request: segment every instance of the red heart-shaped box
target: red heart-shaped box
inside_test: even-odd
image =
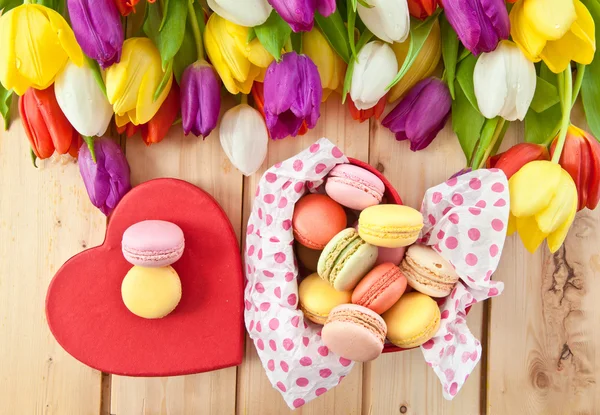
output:
[[[49,287],[46,300],[47,321],[54,336],[63,348],[82,363],[104,372],[129,376],[172,376],[204,372],[240,364],[243,356],[243,277],[239,246],[235,233],[224,211],[210,195],[189,183],[174,179],[158,179],[141,184],[128,193],[119,204],[110,218],[104,244],[85,251],[68,260],[55,275]],[[180,276],[182,287],[182,298],[176,309],[165,318],[150,320],[141,318],[131,313],[125,306],[121,297],[121,282],[132,265],[125,260],[121,252],[121,241],[124,231],[133,224],[147,219],[158,219],[173,222],[182,229],[185,237],[185,250],[181,259],[172,265]]]

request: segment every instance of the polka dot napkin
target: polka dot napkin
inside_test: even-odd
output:
[[[247,330],[254,343],[271,384],[279,390],[290,408],[296,408],[317,397],[339,384],[352,368],[353,362],[335,355],[322,343],[320,327],[304,319],[302,312],[297,308],[298,294],[298,270],[293,251],[293,235],[291,227],[294,205],[306,191],[313,191],[322,184],[325,176],[336,164],[349,162],[342,152],[328,140],[323,138],[298,155],[281,163],[277,163],[264,174],[259,183],[247,228],[245,260],[247,284],[245,290],[245,321]]]
[[[441,306],[441,326],[435,337],[421,346],[426,361],[432,367],[442,383],[445,399],[453,399],[481,358],[481,344],[472,334],[466,324],[466,308],[475,303],[500,294],[504,287],[502,282],[490,280],[498,265],[505,239],[509,213],[509,200],[508,183],[504,173],[496,169],[474,171],[451,179],[444,183],[428,190],[425,195],[421,209],[426,222],[421,234],[421,242],[430,245],[454,266],[461,279],[450,295]]]

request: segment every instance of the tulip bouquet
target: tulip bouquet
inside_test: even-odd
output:
[[[207,138],[220,122],[219,138],[225,154],[243,174],[249,175],[258,170],[267,154],[268,141],[304,134],[318,124],[322,102],[338,94],[353,118],[360,122],[380,119],[392,103],[381,123],[415,151],[427,148],[450,118],[466,158],[466,169],[495,168],[503,170],[510,179],[511,231],[518,231],[528,249],[535,250],[545,238],[553,252],[561,245],[578,209],[595,208],[600,197],[600,144],[592,135],[570,124],[570,112],[580,92],[589,127],[596,136],[600,136],[600,59],[595,59],[596,20],[600,19],[600,0],[147,0],[7,0],[0,0],[0,109],[8,129],[12,94],[19,95],[19,111],[35,160],[66,153],[79,158],[80,171],[93,203],[107,215],[130,187],[128,166],[124,153],[105,136],[112,121],[117,132],[132,138],[137,132],[148,146],[163,140],[171,126],[181,124],[184,134]],[[525,121],[525,142],[496,155],[510,121]],[[238,97],[238,104],[221,114],[221,90]],[[143,17],[143,28],[132,37],[125,36],[128,20]]]

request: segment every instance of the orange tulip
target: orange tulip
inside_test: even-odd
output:
[[[560,158],[559,163],[569,174],[575,183],[577,188],[578,198],[578,211],[586,207],[591,210],[595,209],[600,200],[600,143],[590,134],[572,125],[568,129],[564,147]],[[555,139],[551,147],[551,154],[553,154],[557,143],[557,139]]]
[[[408,5],[410,14],[414,17],[423,20],[432,15],[435,10],[436,10],[438,1],[436,0],[408,0]]]
[[[263,83],[259,82],[254,82],[251,93],[255,102],[256,109],[260,112],[264,119],[265,118],[264,107],[264,90]],[[309,130],[306,122],[303,122],[298,133],[299,136],[305,135]]]
[[[347,100],[350,113],[353,119],[358,121],[361,123],[373,117],[378,120],[381,116],[385,109],[386,101],[386,95],[379,100],[375,106],[369,109],[365,110],[361,110],[357,109],[354,103],[349,96]]]
[[[512,147],[505,152],[489,158],[486,163],[486,168],[497,168],[503,171],[507,177],[509,179],[526,164],[532,161],[539,160],[551,160],[547,148],[541,145],[530,143],[521,143]]]

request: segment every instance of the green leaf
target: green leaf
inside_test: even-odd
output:
[[[248,36],[247,39],[247,43],[249,43],[251,42],[257,37],[256,32],[254,28],[249,28]]]
[[[361,4],[363,7],[368,8],[372,8],[375,7],[369,4],[369,3],[364,0],[357,0],[357,2]]]
[[[556,103],[555,105],[542,112],[538,113],[534,111],[528,111],[524,119],[525,129],[525,142],[548,145],[559,132],[562,114],[561,105]]]
[[[557,104],[560,100],[557,88],[552,84],[546,81],[542,78],[538,76],[537,80],[535,93],[532,101],[530,107],[534,112],[540,113]]]
[[[302,32],[292,32],[290,36],[291,41],[292,45],[292,48],[296,53],[301,54],[302,52],[303,39]]]
[[[10,127],[11,119],[11,115],[10,113],[12,100],[13,92],[12,90],[6,90],[2,84],[0,84],[0,113],[4,120],[4,130],[6,131]]]
[[[356,0],[348,0],[349,5],[347,15],[347,27],[349,43],[352,54],[353,59],[356,59],[357,56],[355,42],[355,37],[354,33],[357,13],[356,8]]]
[[[350,89],[351,85],[354,68],[356,60],[352,59],[348,65],[345,76],[342,95],[342,104],[344,104],[348,93]],[[358,54],[362,48],[374,35],[367,29],[366,29],[361,35],[356,45],[357,53]]]
[[[163,16],[160,27],[159,26],[159,31],[162,31],[166,23],[168,14],[167,13],[163,13]],[[169,0],[164,0],[164,5],[162,6],[163,10],[168,10],[169,6]]]
[[[596,53],[591,64],[587,66],[583,79],[581,91],[582,100],[587,122],[591,131],[596,138],[600,140],[600,81],[600,62],[599,53]],[[595,33],[596,39],[600,39],[600,3],[596,0],[583,0],[584,5],[586,6],[596,23],[595,28]]]
[[[155,43],[160,53],[162,61],[162,68],[164,72],[168,64],[171,63],[181,46],[185,35],[186,22],[188,10],[188,5],[187,1],[170,1],[166,4],[164,17],[165,21],[163,26],[162,22],[163,20],[158,2],[146,4],[147,12],[146,19],[143,26],[144,33]]]
[[[42,5],[52,9],[56,11],[61,15],[65,12],[64,11],[65,0],[33,0],[29,3],[35,4]],[[20,3],[23,4],[22,0]],[[2,8],[0,5],[0,9]]]
[[[490,119],[485,120],[478,142],[474,151],[472,161],[471,159],[470,167],[474,168],[478,168],[481,164],[488,148],[490,146],[501,118],[497,116],[496,118]],[[503,122],[503,126],[508,123]]]
[[[469,56],[472,55],[471,51],[465,48],[464,48],[461,53],[458,59],[459,62],[463,60]]]
[[[440,18],[441,37],[442,45],[442,54],[445,70],[447,83],[452,97],[454,100],[455,96],[454,83],[458,56],[459,40],[456,33],[447,20],[444,13]]]
[[[474,109],[478,110],[478,105],[474,90],[473,75],[474,70],[477,60],[476,56],[470,55],[462,61],[458,67],[456,77],[464,93]]]
[[[400,80],[410,68],[416,59],[430,33],[434,23],[437,19],[441,9],[438,8],[435,13],[430,16],[424,21],[419,20],[411,17],[411,26],[409,50],[403,64],[395,78],[387,87],[388,90],[400,81]]]
[[[453,130],[457,135],[459,142],[464,153],[469,165],[480,137],[480,135],[485,119],[475,107],[471,104],[459,83],[457,81],[455,84],[456,99],[452,102],[452,126]]]
[[[180,84],[182,75],[185,69],[196,61],[198,56],[193,33],[189,25],[187,25],[185,35],[181,46],[173,60],[173,72],[178,84]]]
[[[89,56],[84,55],[86,59],[86,61],[88,65],[92,71],[93,76],[96,82],[105,96],[107,95],[105,82],[104,81],[101,70],[96,60],[93,59],[88,57]]]
[[[354,12],[358,11],[357,10],[358,2],[357,0],[349,0],[349,2],[351,5]]]
[[[173,75],[173,60],[171,60],[167,63],[167,67],[164,73],[163,77],[156,90],[153,97],[153,102],[157,101],[160,96],[163,92],[167,85],[168,85],[169,81]]]
[[[341,16],[338,9],[328,17],[324,17],[318,13],[315,13],[315,20],[317,23],[323,34],[333,48],[346,63],[350,63],[350,49],[347,29]]]
[[[23,0],[0,0],[0,11],[1,9],[5,13],[13,8],[23,4]]]
[[[260,42],[265,48],[277,61],[281,61],[281,52],[287,40],[289,39],[291,31],[291,27],[283,20],[274,9],[267,20],[259,26],[255,27],[256,35]]]

